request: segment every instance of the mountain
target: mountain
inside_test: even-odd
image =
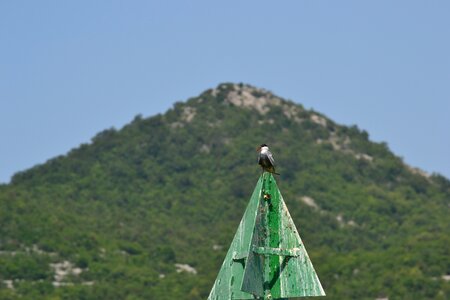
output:
[[[280,172],[277,182],[329,299],[448,299],[450,292],[450,220],[449,216],[450,181],[439,174],[428,175],[408,166],[383,143],[371,142],[367,132],[356,127],[339,125],[323,115],[261,89],[242,84],[222,84],[182,103],[177,103],[166,113],[147,118],[139,116],[119,130],[109,129],[99,133],[91,141],[45,163],[14,175],[10,184],[0,185],[0,299],[206,299],[218,272],[261,171],[256,162],[255,147],[266,142],[273,152]]]

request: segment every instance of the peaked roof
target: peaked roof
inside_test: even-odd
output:
[[[326,294],[323,289],[296,228],[284,202],[275,180],[272,174],[265,172],[260,177],[218,275],[210,294],[207,300],[253,299],[261,297],[275,299],[308,296],[322,296]]]

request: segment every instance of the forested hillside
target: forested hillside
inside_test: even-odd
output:
[[[450,299],[450,180],[436,174],[430,175],[408,166],[383,143],[370,142],[368,133],[355,126],[342,126],[319,113],[278,97],[267,91],[241,84],[222,84],[182,103],[178,103],[164,114],[146,118],[139,116],[119,130],[109,129],[99,133],[90,142],[45,163],[15,175],[10,184],[0,185],[0,299],[128,299],[189,300],[206,299],[261,171],[256,161],[256,146],[266,142],[273,152],[280,172],[277,182],[329,299]]]

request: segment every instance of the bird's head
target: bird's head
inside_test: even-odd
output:
[[[261,144],[257,149],[258,152],[260,152],[264,147],[268,150],[269,149],[267,144]]]

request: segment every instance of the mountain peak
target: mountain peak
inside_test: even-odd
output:
[[[312,111],[305,110],[302,105],[282,98],[265,89],[259,88],[248,84],[238,83],[222,83],[215,88],[206,90],[197,97],[191,99],[185,103],[176,103],[175,108],[180,112],[179,116],[182,117],[178,121],[184,122],[193,119],[192,115],[196,112],[199,107],[207,103],[219,110],[223,110],[224,107],[236,107],[255,112],[254,116],[258,119],[257,124],[263,124],[267,123],[272,124],[281,118],[285,118],[300,124],[304,119],[310,119],[312,115]],[[324,118],[319,116],[322,123],[324,123]],[[317,123],[316,118],[311,121]]]
[[[221,96],[224,98],[224,102],[235,106],[253,109],[264,115],[270,110],[269,106],[278,106],[282,104],[283,100],[267,90],[259,88],[246,84],[241,83],[237,84],[231,83],[222,83],[224,84],[219,84],[216,88],[208,91],[212,96],[216,97]]]

